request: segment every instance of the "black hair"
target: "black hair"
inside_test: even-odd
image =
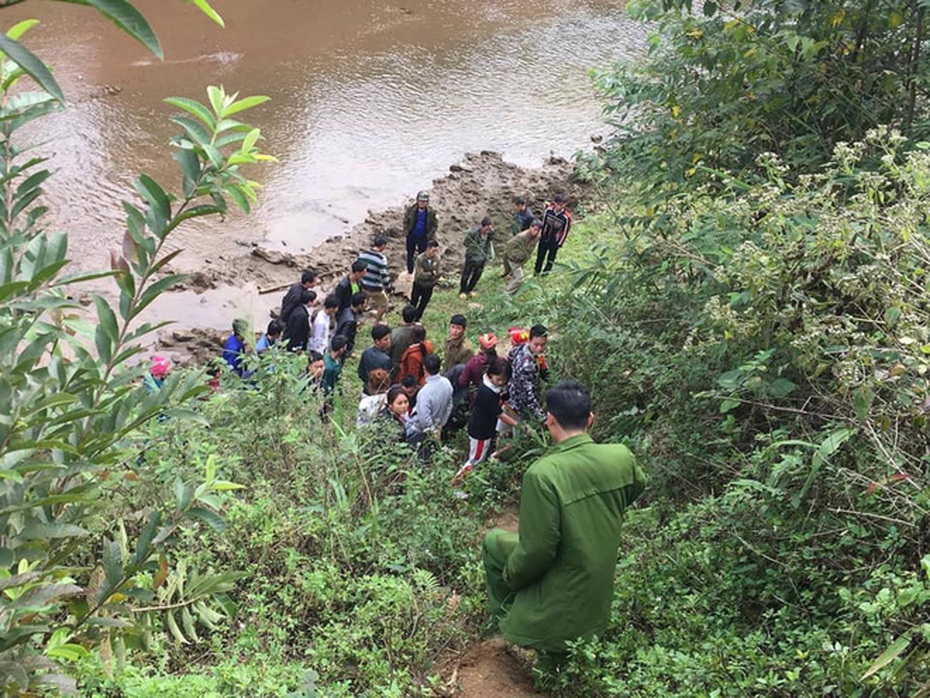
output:
[[[427,246],[429,248],[438,248],[439,246],[439,242],[434,239],[432,239],[428,241]]]
[[[554,203],[565,203],[567,198],[563,195],[565,194],[558,193],[554,195],[553,200]]]
[[[319,274],[311,269],[304,269],[301,275],[301,284],[310,283],[315,279],[319,279]]]
[[[352,263],[351,270],[352,272],[357,273],[367,270],[367,264],[362,260],[358,259]]]
[[[574,430],[583,429],[587,427],[592,405],[590,393],[585,385],[575,380],[564,380],[547,390],[545,395],[547,410],[564,430]]]
[[[372,243],[372,247],[383,247],[387,245],[387,238],[381,234],[377,234],[373,239]]]
[[[529,227],[536,227],[541,229],[543,226],[542,222],[538,219],[533,219],[533,221],[531,222]]]
[[[403,390],[403,386],[399,384],[394,384],[389,387],[386,394],[385,409],[388,409],[396,400],[398,396],[402,394],[406,396]]]
[[[441,362],[440,357],[436,354],[428,354],[423,360],[423,366],[426,372],[427,372],[431,375],[437,375],[440,370]]]
[[[454,325],[458,325],[464,328],[467,327],[467,320],[465,316],[461,314],[454,314],[450,320],[450,324]]]
[[[303,306],[316,300],[317,296],[316,292],[310,289],[303,289],[301,293],[301,298],[300,302]]]
[[[406,304],[402,310],[402,318],[404,322],[409,324],[413,322],[417,319],[418,311],[416,307],[411,304]]]
[[[411,330],[410,335],[411,343],[414,344],[424,341],[426,337],[426,329],[421,325],[415,325]]]
[[[525,205],[525,199],[521,196],[514,196],[511,202],[515,205],[521,206]]]
[[[284,329],[284,324],[279,320],[271,320],[268,325],[265,333],[269,336],[279,335],[283,333]]]
[[[481,227],[485,227],[491,225],[492,225],[493,221],[490,217],[484,217],[481,222]]]
[[[314,350],[310,350],[308,354],[308,364],[314,363],[323,360],[324,358],[322,354]]]
[[[509,380],[511,373],[511,366],[509,361],[504,357],[499,357],[495,356],[493,359],[489,359],[486,365],[486,371],[487,375],[501,375]]]
[[[401,386],[409,388],[414,387],[418,387],[418,382],[415,377],[410,375],[405,375],[401,380]]]
[[[548,328],[541,324],[536,324],[530,329],[529,338],[530,339],[538,337],[548,337]]]
[[[347,346],[348,341],[344,335],[336,335],[331,341],[330,347],[332,352],[337,352]]]
[[[372,327],[371,332],[372,339],[375,341],[382,339],[382,338],[391,334],[391,328],[388,326],[383,324],[379,324]]]
[[[365,304],[365,294],[361,292],[352,295],[350,301],[350,305],[353,307],[361,306]]]
[[[330,294],[325,297],[324,303],[324,308],[338,308],[340,304],[339,299],[335,294]]]

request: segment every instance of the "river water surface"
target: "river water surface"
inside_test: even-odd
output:
[[[442,174],[467,151],[496,150],[517,164],[535,165],[551,153],[567,156],[590,145],[590,135],[603,130],[599,103],[587,75],[590,68],[637,55],[644,41],[641,27],[627,19],[621,2],[608,0],[400,0],[400,5],[364,0],[214,0],[227,25],[222,30],[188,4],[171,0],[139,0],[136,4],[156,28],[166,52],[162,63],[90,9],[62,3],[28,2],[0,11],[4,30],[20,18],[35,17],[42,21],[23,41],[53,67],[69,101],[67,110],[41,123],[29,136],[49,143],[44,147],[58,173],[48,185],[53,227],[69,232],[73,259],[82,267],[107,266],[107,252],[123,235],[120,199],[131,196],[131,182],[140,170],[175,188],[179,179],[166,142],[177,129],[168,120],[175,110],[161,101],[169,94],[206,100],[205,86],[218,83],[242,95],[265,94],[272,101],[246,114],[246,119],[263,130],[263,148],[281,161],[250,173],[265,186],[253,216],[233,216],[186,229],[174,241],[186,249],[181,266],[192,269],[206,257],[242,252],[240,245],[262,240],[296,251],[306,249],[362,220],[368,210],[398,204]]]

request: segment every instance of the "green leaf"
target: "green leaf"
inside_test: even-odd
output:
[[[199,119],[211,130],[215,129],[216,125],[216,121],[213,115],[207,107],[196,100],[179,97],[170,97],[164,99],[165,102],[181,109],[191,114]]]
[[[210,5],[206,0],[188,0],[198,8],[213,21],[220,26],[225,28],[225,24],[222,18]]]
[[[88,535],[88,531],[76,525],[70,524],[58,524],[50,523],[46,524],[34,523],[26,526],[17,537],[23,540],[35,540],[47,538],[57,539],[73,537],[79,537]]]
[[[910,643],[911,638],[909,634],[904,634],[895,640],[872,664],[866,672],[860,679],[860,681],[868,678],[873,675],[892,662],[906,650]]]
[[[250,109],[269,101],[270,97],[266,96],[251,96],[233,102],[225,111],[224,116],[228,117],[239,112]]]
[[[168,628],[173,637],[181,644],[188,644],[187,640],[181,632],[174,617],[173,611],[168,610],[166,616],[166,620]]]
[[[16,41],[4,35],[0,35],[0,48],[5,54],[28,74],[47,92],[60,104],[64,104],[65,100],[62,92],[47,66],[35,55]]]
[[[39,20],[33,19],[28,19],[20,22],[15,25],[6,32],[6,36],[17,41],[30,29],[40,23]]]
[[[125,0],[56,0],[62,2],[93,7],[124,31],[144,45],[161,60],[164,56],[162,48],[156,34],[140,12],[131,4]]]
[[[775,398],[784,398],[791,394],[797,386],[791,381],[784,378],[778,378],[767,385],[767,390],[770,395]]]
[[[226,527],[226,523],[215,513],[202,507],[194,507],[189,512],[191,516],[201,520],[217,532],[222,532]]]
[[[225,116],[226,100],[227,99],[225,93],[222,88],[211,85],[207,87],[207,92],[210,103],[217,117],[222,118]]]
[[[719,409],[719,413],[723,414],[727,413],[740,406],[741,402],[737,400],[730,399],[726,399],[721,402]]]
[[[135,188],[151,207],[151,211],[155,216],[154,221],[147,217],[148,222],[156,235],[164,231],[171,216],[171,210],[170,201],[167,194],[157,182],[148,175],[141,174],[135,184]]]
[[[123,561],[121,547],[118,541],[110,541],[104,545],[103,558],[103,567],[107,582],[113,592],[122,580],[123,574],[122,565]]]
[[[182,620],[185,631],[190,638],[195,642],[199,642],[200,639],[196,632],[194,621],[193,617],[187,607],[182,607]]]

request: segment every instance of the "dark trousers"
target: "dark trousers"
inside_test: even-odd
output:
[[[539,274],[543,271],[547,273],[552,269],[559,247],[558,243],[554,237],[546,239],[541,238],[539,242],[535,267],[535,274]],[[543,266],[545,261],[545,267]]]
[[[432,296],[434,288],[433,286],[424,286],[414,281],[411,293],[411,305],[417,308],[418,314],[418,318],[421,318]]]
[[[414,264],[416,255],[425,251],[428,241],[426,237],[419,238],[412,235],[408,234],[406,238],[407,260],[407,269],[408,273],[413,273],[414,269]]]
[[[484,267],[484,263],[478,263],[470,261],[466,259],[464,265],[461,277],[460,286],[460,293],[470,293],[475,287],[483,272]]]

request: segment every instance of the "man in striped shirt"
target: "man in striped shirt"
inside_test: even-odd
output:
[[[565,196],[556,193],[552,202],[547,205],[542,221],[542,229],[539,241],[534,273],[538,275],[542,272],[547,273],[551,271],[558,251],[562,246],[567,238],[571,224],[571,214],[565,207]]]
[[[374,238],[370,249],[360,253],[358,259],[366,264],[366,271],[360,282],[362,290],[366,298],[368,307],[374,310],[376,322],[380,323],[384,314],[388,308],[388,291],[391,281],[388,272],[388,264],[387,259],[383,252],[387,244],[387,238],[379,233]]]

